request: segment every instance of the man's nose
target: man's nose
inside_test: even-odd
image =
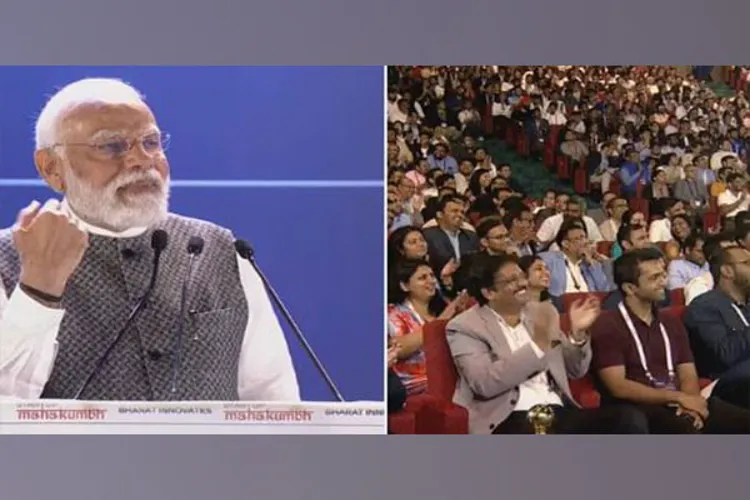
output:
[[[137,140],[135,143],[131,143],[131,146],[124,156],[124,165],[128,168],[147,168],[153,166],[153,157],[145,151],[141,142]]]

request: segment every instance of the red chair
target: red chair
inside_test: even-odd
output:
[[[711,196],[709,200],[709,212],[713,212],[717,213],[719,212],[718,205],[718,197],[712,196]]]
[[[550,127],[549,137],[547,142],[555,148],[559,145],[560,131],[563,126],[556,125]]]
[[[578,379],[569,379],[569,383],[572,395],[581,406],[588,409],[599,408],[601,401],[601,396],[595,387],[592,378],[588,375]],[[567,336],[570,331],[570,322],[567,313],[560,315],[560,329]]]
[[[467,215],[469,221],[472,225],[476,227],[479,223],[482,217],[480,212],[469,212]]]
[[[544,153],[543,162],[546,167],[551,170],[555,168],[555,145],[548,142],[545,146]]]
[[[568,157],[563,154],[559,154],[556,159],[557,175],[560,180],[569,180],[571,177],[570,167],[570,163]]]
[[[703,217],[703,221],[704,231],[707,232],[714,230],[718,226],[720,222],[720,217],[719,213],[715,212],[706,212]]]
[[[508,146],[510,147],[514,147],[515,145],[516,140],[515,133],[515,128],[514,124],[510,123],[506,128],[505,135],[505,140]]]
[[[530,146],[528,136],[523,128],[519,127],[516,133],[517,136],[516,149],[517,154],[523,157],[526,157],[530,155]]]
[[[416,434],[416,415],[414,412],[405,410],[394,414],[389,414],[388,419],[388,434],[402,434],[409,435]]]
[[[423,330],[423,349],[426,357],[427,377],[427,394],[433,397],[440,402],[442,406],[438,407],[429,406],[421,410],[417,422],[418,434],[468,434],[468,413],[466,409],[453,403],[452,400],[458,378],[457,373],[447,341],[445,328],[448,322],[444,320],[437,320],[425,324]]]
[[[609,292],[577,292],[575,293],[566,293],[561,296],[563,311],[566,315],[568,313],[571,307],[574,302],[580,299],[584,299],[590,296],[594,296],[601,301],[605,299]]]
[[[585,167],[581,165],[574,167],[573,180],[573,187],[575,192],[580,195],[587,195],[590,191],[590,187],[588,177],[588,173]]]
[[[738,92],[744,90],[745,83],[747,80],[747,72],[744,68],[740,73],[739,77],[735,83],[735,90]]]
[[[681,307],[684,309],[685,305],[685,301],[684,290],[683,288],[674,289],[669,291],[670,297],[670,302],[671,306],[664,309],[671,309],[675,307]],[[684,310],[681,310],[679,312],[680,315],[684,313]]]
[[[416,434],[417,430],[416,423],[416,412],[414,406],[420,404],[419,399],[418,401],[419,396],[413,396],[407,399],[406,405],[403,410],[398,412],[389,414],[388,417],[388,434],[403,434],[407,435]]]
[[[601,241],[597,243],[597,252],[602,255],[609,256],[611,252],[611,250],[614,244],[614,242],[606,241]]]
[[[492,112],[492,103],[487,103],[484,110],[483,119],[483,129],[485,136],[491,136],[494,128]]]
[[[665,307],[659,310],[659,314],[662,315],[675,318],[682,322],[686,308],[683,303],[679,305],[672,305],[668,307]]]
[[[418,423],[421,418],[430,418],[430,415],[438,411],[445,405],[436,398],[427,394],[419,394],[408,397],[404,408],[402,411],[394,413],[388,415],[388,434],[394,434],[411,435],[420,433],[420,427]]]
[[[620,196],[621,192],[621,180],[618,178],[620,177],[616,175],[612,177],[609,188],[609,191],[613,193],[617,196]]]
[[[630,200],[629,205],[631,211],[635,212],[639,212],[643,213],[646,220],[649,220],[649,213],[650,205],[648,199],[637,197]]]

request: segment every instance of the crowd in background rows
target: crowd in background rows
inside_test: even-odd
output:
[[[728,257],[720,251],[735,246],[737,251],[750,249],[750,200],[747,189],[750,136],[750,104],[742,91],[722,98],[686,67],[473,67],[389,67],[388,110],[389,351],[391,367],[410,395],[427,389],[422,333],[424,323],[437,319],[449,320],[483,302],[481,290],[472,292],[472,264],[487,256],[513,255],[533,288],[562,314],[569,312],[562,302],[567,294],[599,292],[604,310],[616,310],[628,294],[617,276],[617,259],[628,252],[658,248],[664,265],[664,289],[681,293],[667,293],[656,301],[659,307],[689,303],[715,288]],[[499,162],[490,154],[491,141],[504,138],[508,127],[516,127],[527,137],[531,157],[540,159],[552,143],[556,153],[585,168],[594,188],[589,199],[573,196],[567,186],[552,182],[544,192],[533,193],[514,177],[512,164]],[[720,367],[715,353],[697,355],[700,375],[714,378],[750,356],[750,332],[748,328],[745,352]],[[734,286],[745,289],[744,273],[733,273]],[[717,213],[721,216],[707,225],[708,213]],[[691,337],[702,338],[701,331],[690,331]],[[694,350],[702,342],[690,340]]]

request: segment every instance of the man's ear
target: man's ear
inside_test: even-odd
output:
[[[62,172],[63,166],[62,158],[51,149],[37,150],[34,154],[34,160],[38,173],[55,192],[61,193],[65,193],[65,185]]]

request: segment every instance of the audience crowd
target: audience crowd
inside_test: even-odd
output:
[[[463,67],[389,67],[387,100],[388,224],[388,294],[389,390],[396,412],[410,396],[428,392],[424,326],[441,319],[458,378],[453,403],[468,409],[470,433],[531,433],[526,411],[539,404],[553,408],[557,433],[750,433],[750,202],[747,165],[750,142],[750,105],[743,91],[716,94],[704,73],[685,67],[525,67],[471,66]],[[501,140],[527,158],[551,168],[549,190],[537,193],[516,178],[513,166],[491,155]],[[600,394],[597,404],[582,405],[579,388]],[[568,186],[573,171],[586,182]]]

